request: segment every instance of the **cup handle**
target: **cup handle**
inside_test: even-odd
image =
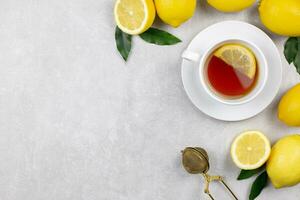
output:
[[[182,58],[193,62],[198,62],[200,59],[201,55],[197,53],[193,52],[189,50],[185,50],[182,54]]]

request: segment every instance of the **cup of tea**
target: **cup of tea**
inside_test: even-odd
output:
[[[268,76],[268,68],[266,59],[263,53],[256,45],[249,41],[238,39],[229,39],[217,42],[213,44],[203,53],[194,52],[190,50],[185,50],[182,55],[183,58],[196,63],[199,69],[199,82],[202,86],[207,94],[218,102],[231,105],[238,105],[247,103],[257,97],[262,91],[266,83]]]

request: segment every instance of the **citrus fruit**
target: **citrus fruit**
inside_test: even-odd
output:
[[[292,88],[281,98],[278,108],[278,118],[283,122],[288,125],[293,126],[300,126],[300,84],[298,84]]]
[[[115,4],[114,12],[115,20],[119,28],[124,32],[128,34],[135,35],[139,34],[145,31],[149,28],[150,28],[154,21],[155,17],[155,7],[153,1],[154,0],[117,0]]]
[[[269,140],[268,140],[264,134],[258,131],[247,131],[240,134],[240,135],[235,138],[231,146],[231,155],[232,159],[234,162],[239,168],[247,170],[254,169],[261,167],[267,160],[270,154],[271,149]]]
[[[214,56],[215,56],[221,59],[229,65],[230,65],[234,68],[250,78],[251,79],[253,79],[256,73],[256,60],[254,54],[247,48],[241,45],[237,44],[227,44],[220,47],[220,48],[215,51]]]
[[[272,147],[271,154],[267,163],[266,167],[268,175],[271,181],[275,188],[279,188],[294,185],[300,182],[300,135],[298,134],[286,136],[277,141],[275,145]]]
[[[248,7],[249,7],[254,4],[256,0],[220,0],[207,0],[208,4],[209,4],[216,9],[223,12],[235,12],[240,11]]]
[[[181,24],[189,19],[193,16],[196,6],[196,0],[155,0],[155,4],[157,12],[158,15],[163,22],[170,25],[174,27],[177,27],[181,25]]]
[[[300,1],[298,0],[262,0],[260,1],[259,10],[260,18],[263,24],[270,30],[275,33],[280,35],[291,36],[300,36]]]

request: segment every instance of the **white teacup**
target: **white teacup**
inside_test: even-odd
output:
[[[221,41],[212,45],[201,55],[197,52],[193,52],[189,50],[185,50],[182,55],[183,58],[193,62],[198,63],[199,71],[200,83],[208,95],[219,102],[226,104],[233,105],[237,105],[244,104],[252,100],[258,96],[262,91],[266,83],[268,76],[268,68],[266,59],[264,55],[260,49],[254,44],[249,41],[242,40],[238,39],[229,39],[227,40]],[[218,48],[223,45],[228,43],[234,43],[241,44],[251,49],[255,56],[257,61],[258,67],[258,78],[256,84],[252,90],[252,91],[245,95],[240,98],[232,99],[223,97],[215,92],[211,87],[207,79],[207,74],[206,69],[207,61],[210,55]]]

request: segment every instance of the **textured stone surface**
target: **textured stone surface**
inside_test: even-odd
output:
[[[223,20],[237,19],[249,22],[262,28],[255,7],[236,14],[224,14],[216,11],[201,1],[193,18],[177,29],[172,29],[158,21],[155,25],[165,29],[180,37],[184,41],[176,46],[166,47],[159,47],[147,44],[137,37],[133,39],[134,44],[129,61],[125,64],[116,51],[114,40],[113,0],[0,0],[0,7],[0,200],[153,200],[190,200],[203,199],[201,177],[188,175],[181,167],[180,158],[180,150],[187,146],[203,146],[209,151],[211,162],[211,173],[226,175],[226,180],[241,199],[246,199],[250,186],[250,180],[239,182],[235,180],[239,170],[232,163],[228,152],[231,141],[236,134],[246,129],[258,129],[264,131],[273,141],[288,133],[300,132],[298,128],[287,128],[276,119],[276,107],[280,94],[272,105],[259,115],[246,121],[231,123],[217,121],[206,116],[196,109],[188,99],[183,89],[180,72],[180,55],[194,35],[209,25]],[[294,200],[299,198],[300,194],[299,186],[291,188],[276,190],[269,186],[258,199]],[[284,61],[283,81],[280,93],[299,81],[299,75]],[[225,199],[222,187],[214,183],[212,191],[220,199]],[[271,35],[282,53],[285,38]]]

